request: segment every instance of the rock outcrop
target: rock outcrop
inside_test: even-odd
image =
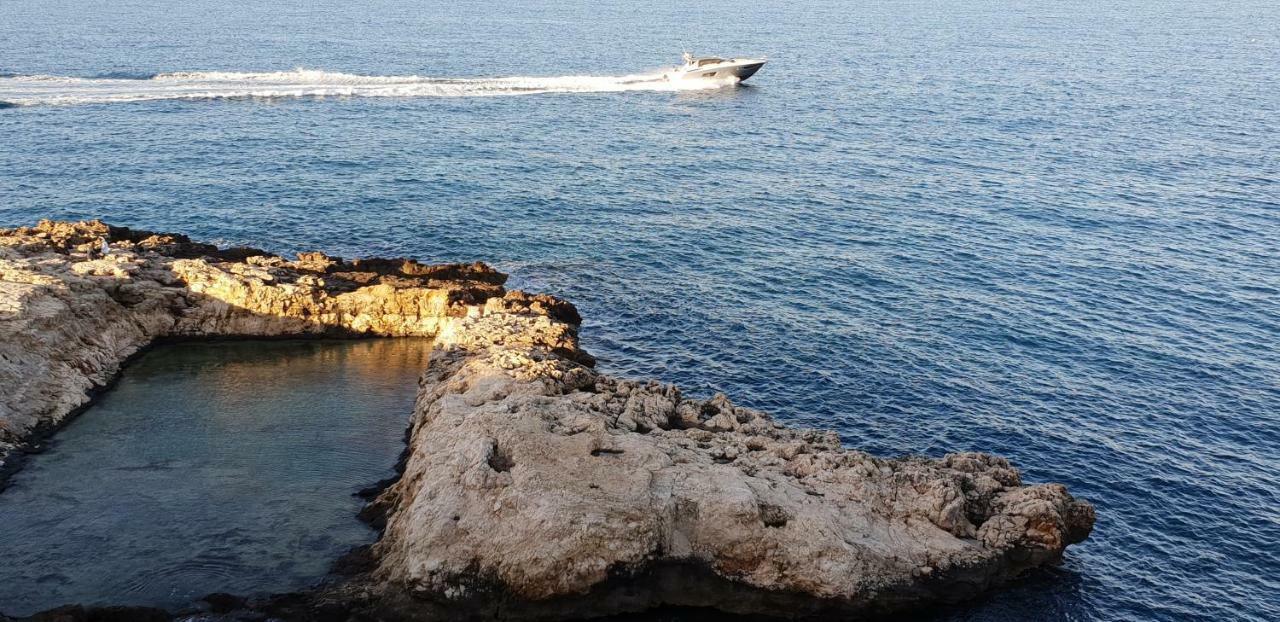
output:
[[[735,406],[723,396],[689,400],[673,385],[614,379],[575,362],[563,351],[573,327],[551,317],[489,314],[461,321],[440,337],[422,383],[403,477],[376,502],[387,515],[385,534],[374,550],[378,565],[372,577],[385,602],[425,600],[485,617],[596,615],[666,604],[781,616],[873,614],[968,598],[1029,568],[1058,560],[1067,545],[1085,539],[1093,525],[1093,509],[1058,485],[1025,486],[1008,461],[981,453],[889,460],[843,448],[834,432],[789,429],[760,412]]]
[[[482,264],[427,266],[408,260],[347,261],[317,253],[305,254],[292,262],[257,249],[226,249],[192,242],[186,236],[133,230],[96,223],[45,222],[34,227],[0,231],[0,408],[0,470],[14,448],[40,430],[56,426],[112,380],[128,358],[157,339],[180,338],[326,336],[431,336],[466,314],[482,312],[485,300],[503,297],[505,276]]]
[[[386,527],[360,574],[272,611],[283,618],[318,609],[358,619],[554,618],[592,616],[666,605],[711,607],[728,612],[784,616],[863,616],[970,598],[1030,568],[1053,562],[1092,530],[1093,508],[1058,485],[1024,485],[1017,470],[1004,459],[977,453],[889,460],[844,448],[834,433],[787,428],[763,413],[735,406],[724,397],[688,399],[675,386],[611,378],[597,372],[576,339],[580,319],[573,306],[554,297],[503,291],[503,276],[482,265],[425,266],[409,261],[350,261],[310,253],[293,262],[252,249],[219,250],[184,238],[118,229],[97,223],[45,223],[0,235],[0,452],[72,412],[112,378],[127,357],[156,338],[180,337],[320,335],[432,335],[436,346],[422,378],[402,475],[366,511]]]

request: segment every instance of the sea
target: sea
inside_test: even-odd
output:
[[[412,256],[428,261],[485,261],[512,275],[512,286],[557,294],[577,304],[585,319],[582,340],[608,374],[673,382],[695,397],[721,392],[793,425],[835,429],[847,445],[887,456],[983,450],[1010,458],[1031,482],[1060,482],[1098,507],[1095,532],[1056,567],[1033,573],[1002,592],[932,614],[939,620],[1279,620],[1280,600],[1280,4],[1273,0],[885,1],[564,0],[460,1],[0,0],[0,226],[86,218],[282,252],[320,250],[342,256]],[[747,83],[673,83],[662,78],[685,49],[699,55],[766,57],[769,63]]]

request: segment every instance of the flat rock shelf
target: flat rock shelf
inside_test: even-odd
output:
[[[0,456],[11,473],[22,450],[43,439],[116,377],[125,361],[155,340],[221,337],[416,336],[435,340],[419,383],[405,451],[395,477],[360,514],[382,533],[344,577],[301,592],[247,600],[229,595],[205,600],[189,611],[149,612],[158,619],[171,615],[235,618],[429,620],[593,617],[672,605],[780,617],[865,617],[970,599],[1035,567],[1053,563],[1093,529],[1094,508],[1055,484],[1024,484],[1017,469],[1001,458],[975,452],[928,458],[884,459],[843,447],[835,433],[789,428],[758,411],[737,407],[726,398],[688,399],[674,385],[606,377],[578,343],[579,313],[556,297],[504,290],[505,276],[482,264],[429,266],[402,259],[345,260],[311,252],[291,261],[254,249],[220,249],[176,235],[133,230],[96,223],[48,223],[0,232],[0,385],[11,388],[0,399]],[[82,609],[44,619],[99,619]]]

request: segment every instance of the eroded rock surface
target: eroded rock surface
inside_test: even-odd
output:
[[[458,322],[440,336],[420,391],[404,475],[377,502],[388,517],[385,534],[374,550],[379,562],[373,579],[387,597],[441,603],[482,616],[508,617],[604,614],[662,604],[715,607],[724,611],[781,615],[869,614],[968,598],[1027,569],[1057,560],[1067,545],[1083,540],[1093,527],[1094,509],[1055,484],[1024,486],[1017,470],[1002,458],[976,453],[952,454],[939,459],[886,460],[842,447],[834,432],[788,429],[761,412],[735,406],[722,395],[708,400],[686,399],[674,386],[609,378],[573,361],[573,326],[550,316],[487,314]]]
[[[125,359],[154,339],[170,337],[322,335],[432,335],[437,347],[423,375],[402,476],[375,500],[367,513],[385,521],[385,532],[354,579],[270,604],[273,617],[308,619],[322,610],[326,619],[560,618],[639,610],[658,605],[687,605],[780,616],[873,614],[969,598],[1030,568],[1052,562],[1093,528],[1093,508],[1058,485],[1025,485],[1008,461],[981,453],[889,460],[842,447],[835,433],[786,428],[760,412],[735,406],[727,398],[687,399],[672,385],[615,379],[596,372],[577,342],[578,312],[556,297],[503,291],[504,276],[482,265],[425,266],[406,260],[346,261],[313,253],[292,261],[251,249],[222,250],[177,236],[131,231],[96,223],[42,223],[37,227],[0,232],[0,455],[40,426],[58,422],[114,376]]]

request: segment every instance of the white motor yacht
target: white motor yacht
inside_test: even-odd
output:
[[[671,80],[682,79],[726,79],[732,77],[740,81],[745,80],[755,74],[765,63],[765,59],[727,59],[715,57],[695,57],[686,51],[682,56],[684,64],[667,73],[666,77]]]

